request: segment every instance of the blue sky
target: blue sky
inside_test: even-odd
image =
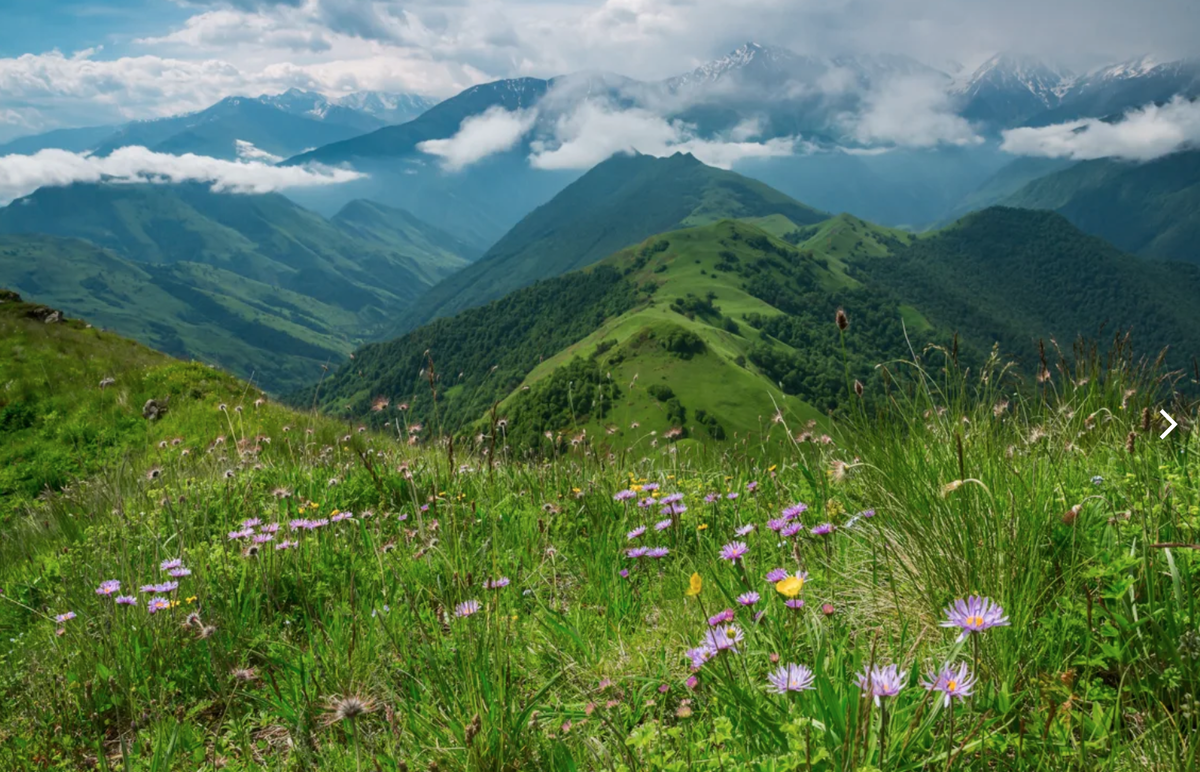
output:
[[[478,82],[521,75],[548,76],[584,70],[605,70],[647,80],[681,73],[750,39],[818,55],[863,52],[908,54],[939,68],[954,60],[972,67],[996,51],[1011,50],[1059,59],[1076,68],[1151,53],[1165,59],[1200,54],[1200,2],[1193,0],[749,0],[182,0],[0,0],[0,141],[48,129],[157,117],[203,108],[228,95],[272,93],[295,87],[337,95],[362,90],[408,92],[443,98]]]

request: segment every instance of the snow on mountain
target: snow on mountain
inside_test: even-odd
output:
[[[367,91],[354,93],[338,98],[329,98],[317,93],[294,88],[282,93],[259,96],[259,101],[295,115],[301,115],[323,121],[348,125],[370,131],[383,125],[403,123],[416,117],[436,103],[432,100],[415,94],[375,92]]]
[[[1047,108],[1057,105],[1074,81],[1075,76],[1067,70],[1055,67],[1033,57],[1002,53],[989,59],[967,77],[958,81],[951,89],[952,93],[960,93],[969,100],[988,93],[1000,93],[1023,96],[1027,94]]]

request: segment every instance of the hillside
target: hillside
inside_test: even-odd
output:
[[[1021,157],[1011,161],[943,212],[938,221],[939,225],[943,227],[972,212],[991,207],[1013,195],[1032,182],[1070,167],[1076,162],[1071,160],[1034,157]]]
[[[536,283],[496,301],[429,324],[390,342],[369,345],[320,385],[319,400],[330,411],[388,420],[388,413],[371,413],[380,396],[408,406],[408,421],[438,421],[446,430],[462,431],[500,402],[498,415],[511,419],[508,437],[518,447],[537,446],[544,431],[585,430],[599,442],[620,445],[679,427],[692,436],[724,439],[761,433],[778,410],[800,421],[813,419],[845,398],[847,387],[839,337],[832,321],[841,303],[865,332],[848,341],[847,355],[855,376],[872,383],[871,363],[903,351],[902,309],[867,292],[846,273],[846,259],[883,256],[912,237],[844,216],[802,227],[779,214],[743,222],[727,220],[655,236],[580,271]],[[439,379],[436,414],[428,382],[429,355]],[[311,391],[296,398],[312,400]]]
[[[1101,342],[1128,331],[1138,353],[1152,357],[1169,346],[1168,365],[1186,369],[1200,352],[1200,321],[1195,300],[1200,296],[1200,265],[1149,261],[1121,252],[1101,239],[1082,233],[1059,214],[996,207],[965,217],[961,221],[898,252],[894,259],[858,263],[867,282],[902,297],[922,312],[934,326],[957,331],[968,342],[984,350],[998,342],[1004,356],[1017,356],[1030,371],[1036,366],[1036,341],[1054,339],[1067,348],[1080,336]]]
[[[1135,163],[1106,159],[1081,162],[1065,170],[1035,180],[1000,202],[1005,206],[1053,210],[1063,215],[1082,230],[1106,239],[1122,250],[1153,258],[1200,263],[1200,151],[1192,149],[1144,163]]]
[[[329,220],[350,237],[410,257],[422,271],[422,275],[431,285],[467,266],[481,255],[481,251],[455,236],[425,222],[406,210],[390,207],[375,202],[360,199],[349,203]]]
[[[273,390],[297,386],[320,373],[315,364],[339,359],[414,300],[424,289],[466,263],[452,252],[456,241],[434,229],[383,211],[374,212],[393,224],[376,228],[368,240],[352,229],[353,216],[334,224],[278,195],[253,196],[217,194],[200,185],[75,185],[43,189],[0,210],[0,234],[42,234],[58,238],[9,241],[0,264],[0,281],[40,301],[55,304],[72,314],[87,314],[101,323],[179,356],[191,356],[218,363]],[[63,239],[83,239],[107,251],[102,259],[115,273],[98,272],[91,255],[100,253]]]
[[[637,243],[654,234],[722,219],[782,214],[798,224],[812,224],[828,216],[799,203],[765,185],[732,172],[712,168],[685,154],[664,158],[637,155],[617,155],[600,164],[522,220],[472,266],[430,290],[406,315],[400,331],[485,303],[531,283],[590,265],[622,248]]]

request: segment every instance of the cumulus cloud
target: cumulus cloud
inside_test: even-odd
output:
[[[1004,132],[1002,149],[1012,154],[1083,160],[1112,157],[1135,161],[1148,161],[1200,143],[1200,102],[1177,98],[1163,106],[1151,105],[1129,112],[1116,122],[1088,119],[1036,128],[1019,128]]]
[[[305,167],[277,167],[258,161],[229,161],[191,154],[173,155],[153,152],[143,147],[124,147],[105,157],[99,157],[60,150],[44,150],[32,155],[11,155],[0,157],[0,205],[5,205],[42,187],[106,181],[122,183],[174,183],[193,182],[208,183],[215,192],[266,193],[287,189],[338,184],[362,178],[363,174],[349,170],[315,166]]]
[[[587,169],[615,154],[636,152],[661,157],[680,152],[690,153],[709,165],[728,169],[742,159],[792,155],[798,143],[798,138],[778,138],[763,142],[749,141],[754,128],[746,124],[738,125],[732,136],[710,139],[696,136],[693,127],[681,121],[669,121],[655,113],[641,108],[619,109],[601,100],[587,100],[555,121],[552,137],[532,142],[531,165],[541,169]]]
[[[456,134],[450,138],[430,140],[418,144],[418,150],[441,158],[443,167],[451,171],[458,171],[491,155],[509,150],[516,146],[532,128],[537,118],[537,110],[524,110],[510,111],[498,106],[494,106],[483,113],[464,120]]]
[[[851,136],[864,145],[884,145],[900,147],[926,148],[944,144],[959,146],[977,144],[983,141],[974,131],[968,121],[955,113],[943,83],[931,78],[919,77],[903,77],[884,81],[867,94],[860,112],[844,116],[843,123]]]

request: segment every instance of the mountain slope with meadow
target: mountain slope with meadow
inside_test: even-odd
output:
[[[689,225],[711,222],[719,219],[781,214],[798,224],[812,224],[828,216],[802,204],[757,181],[708,166],[685,153],[663,158],[635,154],[617,155],[600,164],[522,220],[472,266],[431,289],[406,316],[401,330],[490,301],[523,286],[586,266],[654,234]]]

